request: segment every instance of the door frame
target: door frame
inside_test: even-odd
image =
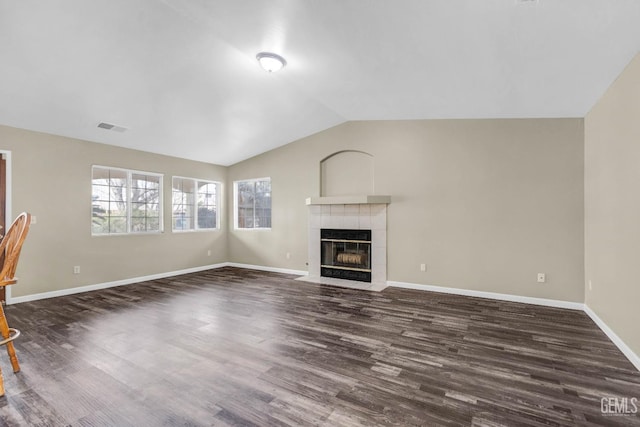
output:
[[[12,172],[11,151],[2,149],[0,149],[0,155],[4,156],[6,161],[6,167],[5,174],[6,172],[5,205],[5,229],[2,231],[6,232],[7,227],[9,226],[12,220],[12,208],[11,204],[12,198]],[[11,286],[5,286],[5,301],[6,305],[11,304]]]

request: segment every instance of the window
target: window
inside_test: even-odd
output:
[[[235,228],[242,229],[248,229],[271,228],[271,183],[270,178],[261,178],[261,179],[238,181],[234,182],[235,220]]]
[[[215,182],[179,177],[173,177],[172,182],[172,224],[173,231],[205,230],[218,229],[219,184]]]
[[[158,174],[98,166],[93,166],[92,171],[92,235],[122,234],[133,233],[156,233],[162,231],[162,175]]]

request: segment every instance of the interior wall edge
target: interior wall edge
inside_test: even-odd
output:
[[[584,311],[618,348],[636,368],[640,371],[640,357],[605,323],[585,302],[584,307]]]
[[[247,264],[232,262],[227,262],[226,265],[232,267],[255,270],[271,272],[296,275],[303,276],[307,276],[309,272],[302,270],[298,270],[285,268],[273,267],[259,265]]]
[[[460,288],[455,288],[432,285],[392,281],[386,281],[389,286],[394,287],[432,292],[451,294],[505,301],[559,308],[575,310],[584,310],[584,304],[580,302],[568,301],[533,297],[511,294],[507,294],[483,291],[472,290]]]

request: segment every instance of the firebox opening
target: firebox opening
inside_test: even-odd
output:
[[[371,230],[321,229],[321,276],[366,282],[371,282]]]

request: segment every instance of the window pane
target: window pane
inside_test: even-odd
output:
[[[271,228],[271,185],[270,181],[263,180],[263,181],[256,181],[256,197],[255,195],[256,203],[256,227],[263,228]]]
[[[188,230],[193,229],[193,222],[194,214],[193,210],[194,190],[193,180],[174,177],[172,181],[172,221],[174,230]]]
[[[127,217],[111,216],[109,218],[109,233],[127,233]]]
[[[189,178],[173,177],[172,182],[172,222],[173,230],[178,231],[200,229],[213,229],[217,228],[217,209],[218,197],[217,199],[218,184],[213,182],[197,180]]]
[[[198,221],[197,225],[199,229],[212,229],[217,227],[217,184],[213,183],[199,181],[198,184],[198,200],[197,205]]]
[[[243,207],[253,207],[254,197],[254,189],[255,187],[253,182],[239,182],[237,186],[237,198],[238,206],[242,208]]]
[[[238,226],[240,228],[253,228],[253,222],[254,190],[254,182],[237,182],[237,193],[236,198]]]
[[[270,179],[252,181],[242,181],[236,182],[236,206],[237,228],[271,228],[271,184]]]
[[[132,173],[131,196],[131,232],[148,232],[159,231],[159,219],[160,213],[159,209],[160,193],[160,176],[148,175],[136,173]]]
[[[150,217],[148,218],[147,219],[147,231],[153,232],[157,232],[161,231],[160,222],[160,218],[158,217]]]
[[[127,231],[127,217],[126,213],[127,209],[127,175],[126,171],[114,170],[106,168],[94,167],[92,173],[92,232],[95,234],[118,233],[122,233]]]
[[[132,189],[146,189],[155,190],[159,189],[160,183],[160,176],[138,174],[133,172],[132,177]]]
[[[141,232],[147,232],[160,231],[159,224],[160,226],[159,217],[148,217],[142,216],[140,217],[132,217],[131,223],[132,221],[131,231],[136,233]]]

